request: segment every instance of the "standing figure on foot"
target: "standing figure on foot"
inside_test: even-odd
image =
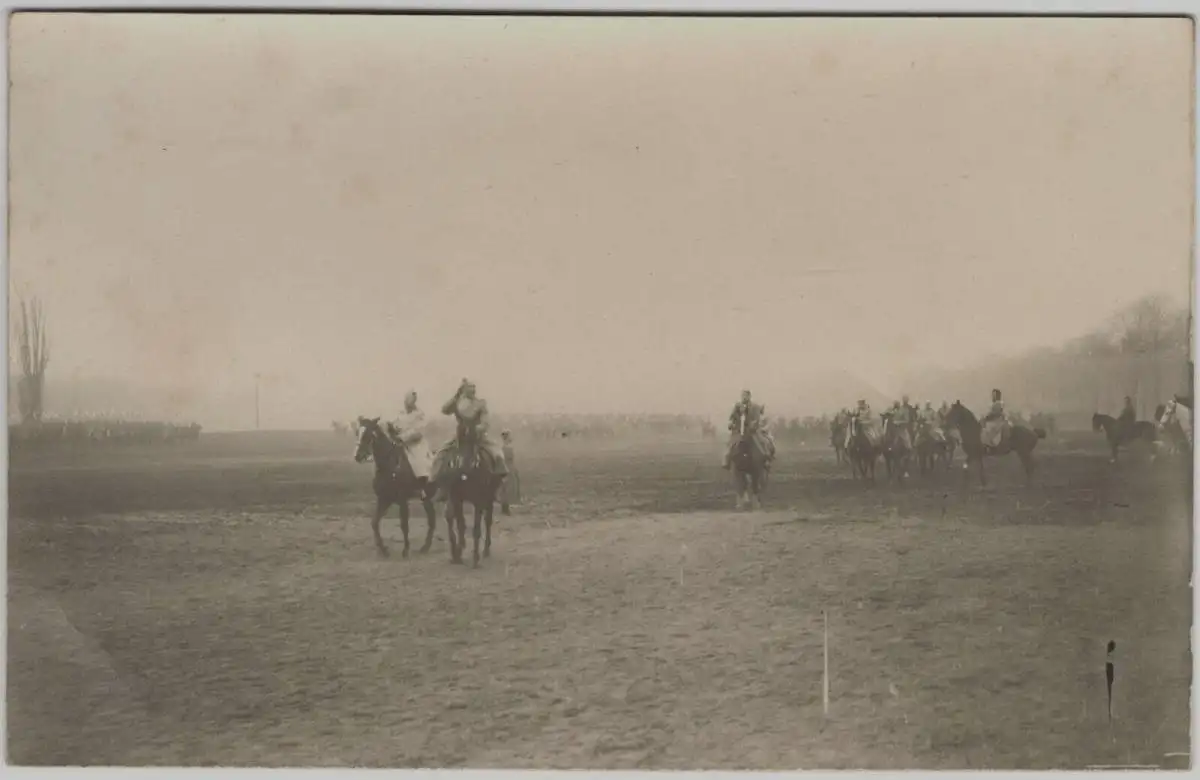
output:
[[[983,446],[994,449],[999,448],[1010,428],[1010,423],[1006,413],[1001,391],[993,388],[992,395],[992,403],[988,413],[984,418],[981,437]]]
[[[506,516],[511,515],[511,505],[521,503],[521,497],[519,473],[515,466],[515,451],[513,447],[512,434],[508,429],[501,432],[503,454],[509,470],[508,477],[501,486],[499,493],[499,499],[501,503],[501,513]]]
[[[749,434],[765,456],[768,468],[775,455],[775,445],[769,434],[764,432],[766,426],[764,407],[753,402],[751,392],[744,389],[740,400],[734,407],[730,415],[729,424],[730,437],[723,461],[723,468],[727,470],[731,468],[732,459],[738,444],[744,433]]]

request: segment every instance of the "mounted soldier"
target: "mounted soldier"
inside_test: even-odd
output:
[[[878,446],[881,441],[881,433],[878,423],[874,418],[869,403],[864,399],[859,399],[855,408],[848,416],[848,422],[851,417],[863,431],[874,446]],[[847,425],[845,447],[850,448],[852,426]]]
[[[432,470],[432,457],[426,437],[427,420],[425,414],[417,405],[418,397],[415,390],[410,390],[406,395],[404,401],[404,412],[391,423],[394,431],[393,439],[401,446],[417,480],[423,483],[428,483]]]
[[[1006,435],[1010,432],[1011,424],[1006,413],[1001,391],[993,388],[991,406],[983,421],[981,436],[982,444],[987,447],[994,448],[1000,446]]]
[[[729,418],[730,437],[723,461],[723,468],[727,470],[731,467],[732,458],[738,443],[744,435],[749,435],[766,457],[768,468],[775,455],[775,444],[766,426],[765,407],[753,402],[751,392],[744,389],[740,400],[734,407]]]
[[[497,477],[507,476],[508,471],[506,461],[501,447],[488,436],[489,412],[486,401],[477,397],[475,384],[464,378],[453,397],[444,404],[441,410],[443,415],[455,417],[457,424],[455,437],[442,446],[435,459],[433,471],[435,482],[449,461],[449,456],[457,448],[467,448],[472,442],[492,460],[492,470]]]
[[[910,403],[909,397],[906,393],[900,402],[894,407],[892,419],[892,424],[903,426],[911,432],[912,426],[916,421],[917,417],[916,410]]]

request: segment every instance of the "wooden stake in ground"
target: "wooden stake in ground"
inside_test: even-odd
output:
[[[823,709],[825,717],[828,717],[830,708],[829,679],[829,651],[828,622],[827,613],[824,609],[822,612],[823,620],[823,642],[824,650],[823,654],[824,658],[823,677]]]
[[[1106,669],[1107,701],[1108,719],[1111,725],[1113,718],[1113,686],[1115,674],[1113,655],[1115,648],[1115,641],[1110,640],[1107,646]]]

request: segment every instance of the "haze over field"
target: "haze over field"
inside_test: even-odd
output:
[[[264,427],[325,427],[333,417],[392,412],[412,385],[431,407],[469,375],[498,411],[630,411],[720,413],[748,385],[778,414],[820,413],[873,390],[892,396],[917,366],[964,367],[991,353],[1012,354],[1073,339],[1147,294],[1188,303],[1193,208],[1191,26],[1188,20],[1113,19],[702,19],[18,14],[11,23],[10,267],[15,284],[45,300],[52,340],[48,402],[58,410],[136,407],[154,415],[197,419],[208,428],[253,426],[255,374],[260,374]]]

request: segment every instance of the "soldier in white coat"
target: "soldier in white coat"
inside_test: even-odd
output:
[[[427,420],[423,411],[417,407],[418,395],[413,389],[406,394],[404,412],[392,423],[397,433],[398,442],[404,449],[417,480],[428,481],[432,470],[432,457],[426,437]]]

